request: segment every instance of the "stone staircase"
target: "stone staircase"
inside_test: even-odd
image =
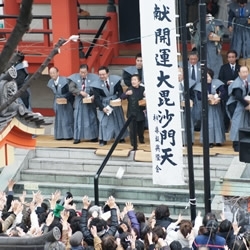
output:
[[[105,157],[96,155],[94,150],[61,148],[37,148],[30,151],[25,159],[25,163],[13,176],[17,181],[14,191],[17,198],[26,189],[28,198],[32,198],[32,191],[40,190],[47,200],[55,190],[60,190],[63,196],[69,190],[72,194],[79,210],[81,207],[81,203],[83,195],[88,195],[94,204],[94,176]],[[128,157],[111,157],[99,180],[99,185],[100,205],[103,205],[109,195],[113,195],[122,209],[126,201],[131,201],[134,205],[136,211],[142,211],[148,215],[152,212],[157,205],[162,204],[168,204],[172,217],[176,217],[180,213],[187,216],[190,215],[189,202],[189,190],[188,185],[178,186],[165,186],[153,185],[152,180],[152,167],[150,162],[134,162],[134,152],[132,151]],[[233,157],[223,156],[211,156],[210,160],[211,164],[211,190],[213,190],[214,185],[223,178],[231,162]],[[198,156],[194,156],[194,167],[197,205],[197,210],[204,210],[203,198],[204,194],[203,187],[203,172],[202,157]],[[115,178],[119,167],[123,167],[126,171],[121,179]],[[184,167],[186,181],[188,181],[188,168]],[[184,164],[188,159],[184,156]]]

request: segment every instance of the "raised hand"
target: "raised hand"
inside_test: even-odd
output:
[[[50,212],[47,217],[46,222],[45,221],[46,226],[50,226],[54,220],[54,216],[53,212]]]
[[[51,198],[49,201],[50,205],[50,208],[53,209],[55,208],[57,200],[59,200],[61,196],[61,192],[58,190],[56,190],[55,193],[52,193]]]
[[[111,208],[115,208],[116,207],[115,198],[112,196],[110,196],[107,201],[106,204]]]
[[[133,205],[131,202],[127,202],[125,203],[127,212],[132,211],[134,210]]]
[[[91,203],[91,201],[90,201],[88,196],[84,196],[82,200],[83,204],[83,207],[84,209],[88,209]]]
[[[8,191],[13,191],[13,188],[16,182],[12,179],[11,179],[9,180],[8,181]]]

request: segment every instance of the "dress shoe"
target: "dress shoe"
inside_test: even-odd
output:
[[[239,147],[237,146],[234,147],[234,152],[239,152]]]
[[[119,143],[125,143],[125,139],[121,139],[120,138]]]
[[[74,138],[67,138],[64,140],[72,140]]]
[[[98,142],[98,138],[93,138],[95,139],[91,139],[90,142]]]
[[[233,146],[234,152],[239,152],[239,142],[237,141],[233,141]]]
[[[196,132],[200,131],[200,127],[196,127],[195,126],[194,131],[198,131]]]
[[[209,148],[213,148],[214,146],[213,142],[212,144],[211,142],[209,145]]]
[[[144,137],[139,137],[139,141],[141,144],[145,144]]]
[[[221,147],[223,145],[220,143],[216,143],[216,146]]]
[[[100,139],[99,145],[101,146],[105,146],[107,143],[107,141],[101,140]]]
[[[80,142],[79,138],[78,141],[76,138],[73,143],[74,144],[79,144]]]

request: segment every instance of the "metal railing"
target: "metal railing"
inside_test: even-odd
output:
[[[96,173],[94,177],[94,189],[95,201],[95,205],[98,205],[99,207],[99,178],[107,163],[110,157],[115,149],[121,138],[125,132],[131,122],[133,122],[133,132],[134,130],[133,137],[133,149],[134,151],[137,150],[137,142],[136,123],[136,117],[135,115],[131,115],[127,120],[124,125],[114,142],[108,153],[104,159],[101,165]]]

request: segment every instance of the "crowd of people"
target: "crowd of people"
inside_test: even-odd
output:
[[[225,32],[225,25],[222,19],[214,18],[213,6],[219,6],[217,1],[208,1],[207,6],[211,9],[207,9],[206,24],[207,48],[207,85],[208,117],[209,143],[210,147],[218,146],[222,146],[226,138],[225,133],[230,132],[229,138],[232,142],[233,150],[239,152],[239,129],[244,128],[249,128],[250,124],[249,113],[250,106],[249,97],[249,60],[250,56],[248,43],[250,34],[250,24],[249,19],[250,3],[246,0],[227,1],[224,7],[228,9],[228,20],[227,25],[231,40],[230,49],[227,53],[227,61],[224,65],[221,53],[223,40],[223,36]],[[201,66],[199,60],[199,55],[201,38],[200,33],[199,22],[196,22],[196,28],[190,27],[192,50],[189,55],[188,61],[189,87],[190,93],[189,93],[192,103],[192,110],[191,127],[192,133],[195,131],[201,131],[200,136],[200,142],[203,142],[202,134],[201,89]],[[179,69],[179,87],[181,94],[181,100],[185,99],[184,94],[184,87],[182,69]],[[185,106],[182,115],[185,118]],[[183,145],[186,143],[184,134]]]
[[[163,249],[167,250],[196,249],[203,247],[207,249],[222,249],[243,250],[248,249],[250,240],[248,231],[244,231],[239,219],[236,214],[233,222],[223,217],[217,219],[214,213],[207,213],[202,219],[200,211],[194,221],[183,219],[181,213],[177,220],[172,219],[170,213],[168,206],[164,204],[156,206],[152,213],[147,217],[142,211],[138,211],[131,202],[127,202],[122,206],[117,205],[114,197],[110,196],[103,206],[93,205],[87,196],[82,197],[82,208],[77,210],[73,195],[68,191],[64,196],[58,190],[53,193],[47,203],[40,191],[34,192],[32,199],[28,202],[25,191],[18,199],[14,198],[13,188],[16,183],[11,179],[8,184],[8,188],[7,193],[0,192],[0,206],[1,216],[0,229],[1,237],[26,237],[26,241],[30,238],[37,237],[47,233],[57,227],[61,232],[60,243],[56,249],[79,250],[83,249],[110,250],[135,249],[139,250],[144,249]]]
[[[116,138],[125,124],[125,120],[122,105],[122,100],[128,99],[128,108],[127,117],[134,115],[136,122],[135,130],[138,135],[140,144],[144,142],[145,106],[140,106],[139,101],[145,97],[144,87],[142,83],[143,78],[142,57],[140,53],[135,57],[135,65],[123,69],[123,79],[128,88],[124,91],[121,83],[122,77],[115,75],[110,75],[108,67],[103,66],[98,69],[98,74],[88,73],[88,65],[84,64],[80,65],[79,72],[66,77],[59,75],[59,70],[55,67],[50,68],[49,72],[51,78],[48,83],[48,87],[54,92],[54,112],[55,110],[54,136],[56,140],[70,140],[74,139],[74,144],[78,144],[83,140],[93,142],[99,142],[100,147],[106,145],[108,141]],[[134,144],[133,140],[134,132],[131,124],[129,132],[130,132],[131,144]],[[119,142],[124,143],[125,139],[128,135],[128,131],[125,131]]]
[[[237,52],[231,49],[227,54],[228,63],[222,65],[219,71],[219,76],[215,79],[213,70],[207,67],[207,90],[208,112],[209,147],[220,146],[225,142],[225,133],[230,132],[230,139],[235,152],[239,152],[239,129],[244,128],[249,128],[250,124],[249,110],[250,106],[248,97],[249,93],[249,79],[250,77],[248,67],[237,64]],[[194,51],[189,54],[188,66],[189,78],[189,85],[190,99],[192,100],[191,125],[192,135],[196,129],[196,131],[201,131],[200,136],[200,142],[203,143],[202,132],[202,122],[201,101],[202,97],[201,90],[201,71],[198,52]],[[179,70],[179,85],[181,100],[185,99],[183,93],[184,93],[183,72],[181,68]],[[183,113],[185,116],[185,107],[183,107],[184,111]],[[192,137],[194,139],[193,134]]]

